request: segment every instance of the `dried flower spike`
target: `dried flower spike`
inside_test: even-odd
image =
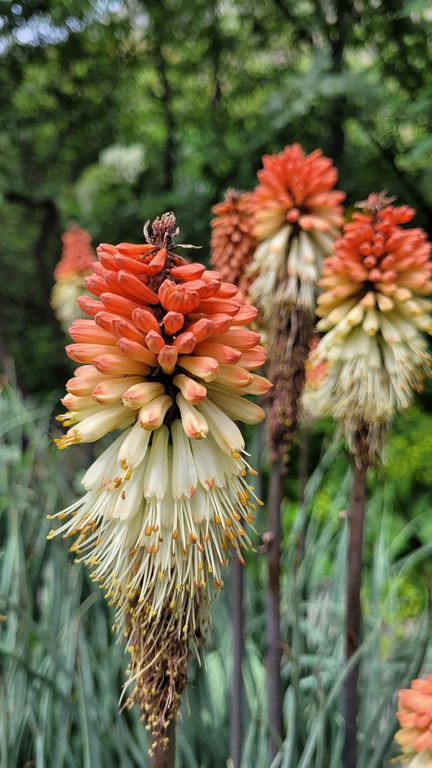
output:
[[[432,675],[428,675],[425,679],[417,679],[412,682],[410,689],[399,690],[399,707],[397,715],[401,728],[396,734],[396,740],[403,750],[403,761],[411,768],[432,768]]]
[[[51,303],[57,317],[66,332],[73,320],[84,316],[77,303],[77,298],[85,290],[84,278],[92,272],[96,256],[91,244],[91,237],[87,232],[76,225],[71,225],[67,231],[62,234],[63,247],[62,256],[56,267],[54,274],[55,282],[52,292]]]
[[[349,444],[353,445],[353,435],[366,425],[368,430],[376,432],[375,446],[371,446],[371,458],[380,450],[381,434],[395,412],[405,409],[410,403],[414,392],[420,389],[429,364],[427,348],[422,332],[432,332],[431,305],[427,298],[432,292],[432,263],[430,259],[430,245],[423,230],[418,228],[403,229],[401,225],[411,221],[416,212],[407,206],[396,207],[388,203],[386,197],[373,195],[366,202],[367,213],[355,212],[352,222],[345,225],[343,235],[335,244],[334,254],[325,261],[321,284],[323,292],[319,299],[318,315],[322,316],[317,328],[325,333],[315,354],[315,360],[328,362],[328,370],[321,394],[328,410],[343,421]]]
[[[346,198],[344,193],[334,189],[337,179],[337,172],[331,161],[318,149],[306,155],[300,145],[294,144],[285,148],[280,154],[263,156],[263,169],[258,172],[259,183],[254,193],[252,204],[255,216],[255,233],[259,244],[249,271],[254,281],[250,293],[252,301],[257,304],[267,319],[271,316],[275,300],[284,299],[313,313],[315,305],[316,284],[320,275],[323,256],[331,252],[332,244],[343,222],[341,202]]]
[[[254,521],[258,501],[248,476],[254,474],[245,457],[243,436],[233,420],[254,424],[264,417],[263,410],[243,396],[265,392],[271,384],[252,372],[264,362],[264,349],[258,345],[259,335],[245,327],[257,314],[252,306],[243,307],[236,288],[200,264],[186,262],[172,241],[176,218],[168,213],[153,223],[153,233],[146,244],[99,245],[94,272],[85,282],[95,298],[83,297],[79,303],[92,319],[76,321],[69,330],[74,343],[67,347],[68,355],[81,365],[67,384],[68,394],[63,401],[69,411],[60,418],[70,430],[56,442],[61,449],[78,442],[92,442],[117,429],[122,432],[86,472],[83,481],[87,494],[56,516],[64,523],[55,533],[75,537],[71,549],[92,569],[93,577],[106,591],[108,599],[117,606],[126,632],[132,659],[130,677],[135,686],[128,703],[138,702],[155,740],[163,740],[168,724],[176,713],[186,678],[186,665],[190,647],[203,641],[209,622],[208,607],[214,590],[223,587],[223,569],[232,554],[241,559],[250,542],[245,525]]]
[[[254,222],[251,208],[252,194],[231,189],[227,191],[224,201],[213,206],[212,211],[216,216],[211,222],[212,229],[211,246],[211,265],[218,270],[223,279],[237,285],[244,296],[246,296],[250,281],[245,274],[245,269],[250,262],[256,247],[256,241],[253,231]]]

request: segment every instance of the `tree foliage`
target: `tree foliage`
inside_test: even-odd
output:
[[[229,186],[252,188],[262,153],[280,150],[285,144],[299,140],[307,150],[320,146],[335,159],[350,204],[383,187],[418,209],[418,223],[432,231],[430,178],[432,94],[428,49],[432,28],[427,0],[263,0],[259,4],[248,0],[92,0],[30,0],[16,3],[0,2],[0,223],[2,230],[1,351],[16,358],[19,383],[27,390],[46,390],[57,386],[63,377],[62,337],[49,304],[53,269],[60,254],[60,233],[73,218],[90,231],[95,241],[119,241],[134,234],[139,241],[144,221],[168,209],[175,209],[181,224],[183,241],[204,244],[203,259],[207,255],[210,208]]]

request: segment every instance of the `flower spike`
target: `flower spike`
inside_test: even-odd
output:
[[[354,213],[352,221],[345,225],[342,237],[336,241],[333,254],[325,261],[321,285],[323,292],[318,300],[319,330],[325,333],[313,356],[314,361],[326,363],[326,373],[319,391],[323,407],[343,422],[348,443],[353,449],[356,433],[366,430],[369,434],[369,461],[381,454],[383,434],[394,413],[408,407],[415,392],[421,389],[423,379],[430,371],[430,359],[422,332],[432,332],[431,304],[432,276],[431,247],[422,228],[402,228],[414,218],[415,211],[407,206],[393,206],[383,194],[374,194],[361,204],[364,210]]]
[[[324,256],[329,253],[343,221],[341,203],[345,196],[343,192],[334,189],[337,179],[337,172],[330,159],[325,157],[319,149],[306,155],[300,145],[295,144],[285,148],[280,154],[263,156],[263,168],[258,173],[258,185],[252,197],[256,237],[259,243],[248,270],[252,283],[249,292],[250,300],[260,309],[260,317],[269,338],[269,376],[275,386],[270,393],[269,428],[269,443],[273,459],[280,459],[285,471],[288,463],[290,448],[295,436],[299,415],[299,405],[305,381],[305,366],[311,339],[318,282]]]
[[[199,264],[189,264],[175,251],[176,217],[169,212],[145,229],[146,244],[100,245],[94,274],[110,288],[101,292],[97,282],[89,285],[105,308],[72,325],[68,355],[81,364],[68,384],[67,413],[59,418],[70,428],[57,442],[60,449],[78,442],[94,441],[116,429],[121,432],[84,475],[85,496],[57,515],[62,525],[52,533],[73,537],[72,550],[91,568],[93,578],[105,590],[108,601],[117,606],[131,655],[129,706],[138,702],[155,741],[163,742],[169,724],[177,712],[190,650],[202,641],[209,627],[209,606],[213,593],[223,586],[223,568],[233,554],[243,560],[243,551],[251,544],[245,526],[254,520],[255,496],[247,476],[250,469],[244,454],[244,440],[234,420],[255,423],[265,417],[262,409],[246,400],[244,395],[268,390],[270,382],[247,371],[265,358],[257,335],[244,327],[250,316],[244,316],[238,291]]]

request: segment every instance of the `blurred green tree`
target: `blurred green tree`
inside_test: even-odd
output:
[[[257,4],[251,0],[97,0],[31,0],[27,2],[0,2],[0,208],[2,281],[0,287],[1,354],[15,357],[19,382],[25,390],[47,391],[64,379],[62,336],[49,305],[53,269],[60,255],[60,235],[70,219],[77,219],[97,240],[119,241],[131,230],[139,241],[144,220],[172,208],[182,223],[182,240],[205,245],[201,258],[207,258],[210,208],[229,186],[252,188],[262,153],[278,151],[289,142],[300,141],[308,151],[319,145],[335,159],[350,204],[383,187],[418,209],[418,223],[431,231],[432,81],[427,55],[432,26],[426,0],[264,0]]]

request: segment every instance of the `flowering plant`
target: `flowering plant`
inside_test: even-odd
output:
[[[138,702],[157,741],[163,735],[178,707],[179,698],[186,681],[186,666],[189,650],[204,638],[209,622],[208,609],[213,590],[223,586],[222,570],[231,553],[243,560],[243,550],[251,543],[244,524],[254,522],[258,500],[247,476],[256,474],[246,460],[243,437],[235,422],[258,423],[264,416],[263,410],[243,396],[267,392],[271,383],[252,372],[263,364],[265,357],[258,334],[246,328],[257,312],[252,306],[243,306],[237,288],[197,263],[187,263],[172,240],[177,233],[173,214],[165,214],[154,222],[151,236],[146,228],[146,244],[100,245],[93,273],[85,282],[94,297],[82,296],[78,303],[92,319],[76,320],[69,331],[74,342],[66,348],[69,356],[80,365],[67,385],[68,393],[62,401],[69,411],[59,418],[70,429],[56,441],[59,448],[97,440],[116,429],[121,432],[86,472],[83,479],[86,494],[56,516],[64,522],[54,533],[76,537],[71,548],[92,570],[93,578],[102,585],[110,602],[118,607],[131,652],[131,681],[136,684],[128,703]]]

